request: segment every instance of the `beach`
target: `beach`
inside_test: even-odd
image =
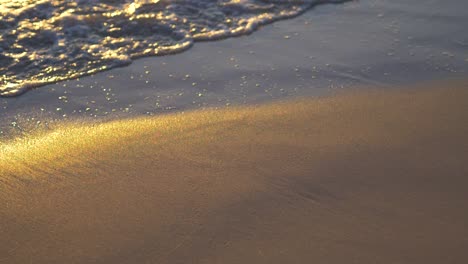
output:
[[[468,145],[466,140],[468,115],[466,82],[456,82],[418,90],[363,91],[319,99],[310,99],[226,110],[209,110],[155,117],[116,121],[96,125],[64,124],[46,132],[3,144],[0,148],[0,172],[2,176],[0,220],[0,263],[193,263],[301,263],[308,262],[331,263],[464,263],[468,256],[465,249],[468,244],[466,198]]]
[[[468,12],[462,0],[441,1],[363,0],[313,6],[296,17],[267,24],[232,38],[194,41],[191,47],[166,56],[143,57],[132,61],[122,55],[116,57],[120,67],[31,89],[18,96],[0,98],[0,263],[117,263],[435,263],[467,263],[468,212],[466,208],[468,175],[468,83],[466,76],[468,69]],[[233,1],[232,20],[245,9],[249,15],[271,9],[268,1],[260,1],[260,6],[244,4],[256,1]],[[150,1],[135,1],[133,5],[124,1],[129,17],[152,8]],[[302,10],[301,1],[280,1],[273,14]],[[132,37],[143,43],[154,35],[136,34]],[[161,41],[175,41],[177,36],[163,35]],[[67,48],[59,37],[53,48]],[[180,10],[163,1],[164,10]],[[184,0],[178,2],[196,6],[198,1]],[[0,57],[0,70],[7,64],[5,57]],[[126,35],[143,27],[137,23]],[[82,5],[105,2],[83,0]],[[4,39],[0,38],[0,54],[3,50]],[[45,14],[53,9],[45,3]],[[199,18],[196,23],[213,22]],[[18,71],[16,78],[29,73]],[[104,3],[118,5],[119,0]],[[0,24],[0,31],[10,24]]]
[[[41,121],[41,126],[54,120],[83,119],[99,120],[146,115],[155,115],[194,109],[258,103],[305,96],[321,96],[356,87],[367,87],[391,89],[403,85],[429,81],[462,78],[467,74],[468,63],[466,55],[468,14],[461,0],[421,2],[374,0],[364,0],[335,5],[320,5],[293,19],[280,21],[263,27],[250,35],[209,42],[198,42],[188,51],[170,56],[141,58],[126,67],[118,68],[75,80],[66,81],[32,90],[21,96],[13,98],[0,98],[0,135],[10,134],[38,126],[36,121]]]

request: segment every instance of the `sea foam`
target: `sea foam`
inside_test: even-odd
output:
[[[53,1],[33,0],[0,0],[0,97],[13,96],[18,95],[29,89],[46,84],[79,77],[130,64],[133,59],[144,56],[163,55],[181,52],[191,47],[195,41],[207,41],[248,34],[252,32],[262,25],[278,20],[296,16],[317,4],[343,2],[338,0],[100,0],[57,0]]]

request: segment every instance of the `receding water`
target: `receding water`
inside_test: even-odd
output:
[[[30,0],[0,0],[0,96],[14,96],[22,93],[28,89],[46,84],[91,74],[116,67],[130,64],[132,59],[143,56],[162,55],[180,52],[187,49],[196,41],[213,40],[252,33],[258,26],[278,20],[295,16],[317,4],[343,2],[338,0],[113,0],[60,0],[52,1]]]

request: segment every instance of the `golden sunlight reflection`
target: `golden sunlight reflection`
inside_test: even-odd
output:
[[[120,120],[97,124],[74,122],[56,125],[49,131],[37,131],[0,144],[0,253],[1,263],[89,263],[145,263],[253,263],[290,263],[300,263],[308,259],[318,263],[346,263],[345,259],[322,261],[342,255],[344,243],[360,264],[376,258],[376,249],[380,259],[393,260],[396,252],[407,252],[416,263],[442,264],[441,248],[460,259],[467,259],[466,236],[467,210],[463,210],[467,200],[468,147],[466,139],[468,132],[468,91],[465,84],[454,90],[448,84],[440,89],[382,92],[361,92],[329,98],[310,99],[266,105],[191,112],[157,117]],[[317,255],[316,246],[328,250],[325,255]]]
[[[140,118],[132,120],[122,120],[99,124],[64,123],[52,129],[52,133],[45,131],[33,131],[29,136],[0,144],[0,173],[5,181],[17,178],[30,178],[45,177],[49,174],[43,171],[77,170],[73,173],[80,173],[80,169],[75,166],[68,168],[69,163],[79,162],[97,154],[96,160],[109,159],[115,155],[123,155],[128,158],[137,157],[141,154],[127,152],[127,147],[134,144],[143,147],[138,152],[142,154],[147,151],[149,156],[157,154],[161,146],[169,142],[177,147],[187,147],[198,142],[208,143],[217,138],[227,144],[232,140],[252,144],[268,144],[272,146],[279,144],[304,147],[306,151],[332,146],[339,148],[354,144],[379,146],[387,144],[387,134],[399,139],[391,144],[404,144],[426,129],[435,132],[444,126],[433,126],[440,114],[437,109],[446,104],[451,104],[451,109],[466,108],[467,91],[458,90],[453,94],[450,89],[444,90],[440,89],[424,93],[387,93],[384,97],[377,93],[363,93],[359,95],[352,94],[335,98],[311,100],[275,104],[257,107],[247,107],[222,110],[207,110],[163,116],[155,118]],[[432,107],[431,112],[420,117],[417,111],[421,104],[427,104]],[[414,98],[414,103],[399,106],[401,98]],[[393,105],[392,109],[386,110],[382,109],[381,105]],[[40,171],[34,172],[35,165],[42,167]],[[467,115],[468,111],[464,112],[460,111],[457,115]],[[408,117],[403,120],[399,118],[400,114]],[[18,175],[12,179],[7,175]],[[204,149],[206,146],[196,145]],[[463,105],[456,105],[462,101]]]
[[[113,68],[130,64],[133,59],[145,56],[166,55],[185,51],[197,41],[213,40],[244,35],[251,33],[262,25],[301,14],[310,5],[297,2],[269,0],[262,1],[248,0],[239,1],[203,0],[195,1],[191,0],[169,1],[150,0],[74,1],[21,0],[12,1],[0,0],[0,43],[10,43],[0,47],[0,96],[4,97],[17,95],[31,88],[51,83],[77,78]]]

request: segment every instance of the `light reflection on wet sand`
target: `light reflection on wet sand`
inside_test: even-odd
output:
[[[466,198],[468,146],[466,141],[468,113],[466,82],[437,85],[445,87],[386,92],[380,91],[360,92],[332,97],[222,110],[208,110],[160,117],[123,120],[94,125],[73,123],[58,125],[54,130],[3,143],[0,149],[0,263],[320,263],[406,263],[462,263],[468,256],[465,249],[468,245]]]

